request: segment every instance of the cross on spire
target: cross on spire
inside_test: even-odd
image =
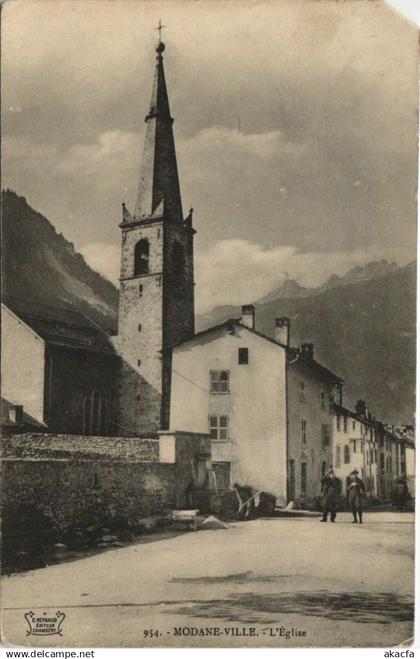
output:
[[[166,27],[167,26],[162,25],[161,20],[162,19],[159,19],[159,23],[156,29],[159,33],[159,42],[161,42],[161,37],[162,29]]]

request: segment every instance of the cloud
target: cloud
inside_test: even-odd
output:
[[[303,262],[303,255],[321,255],[326,262],[356,254],[358,249],[399,255],[405,248],[407,261],[415,257],[417,102],[417,30],[380,2],[335,2],[222,3],[216,14],[212,2],[166,2],[165,69],[170,98],[184,208],[194,207],[197,253],[207,255],[225,241],[241,241],[286,258],[283,245],[293,245],[294,263]],[[142,150],[143,119],[148,109],[153,78],[155,25],[162,3],[110,3],[103,0],[53,3],[41,0],[35,3],[6,3],[3,18],[2,62],[3,138],[3,184],[21,194],[79,248],[98,243],[119,245],[122,200],[133,210]],[[235,25],[234,40],[230,26]]]
[[[94,142],[67,146],[37,141],[28,136],[4,136],[2,142],[3,186],[13,189],[27,198],[28,203],[48,218],[54,226],[81,250],[84,245],[98,241],[119,243],[119,232],[118,225],[121,220],[121,202],[134,199],[137,182],[136,177],[141,154],[139,134],[116,130],[99,134]]]
[[[352,267],[380,258],[405,262],[413,257],[401,242],[386,240],[386,232],[377,240],[356,247],[352,241],[338,250],[337,229],[342,235],[346,227],[343,218],[330,225],[315,221],[313,215],[317,203],[316,190],[302,190],[302,182],[295,175],[299,169],[302,173],[318,152],[313,143],[288,140],[282,130],[248,134],[220,125],[200,130],[196,135],[178,140],[178,153],[183,168],[184,200],[198,194],[202,202],[194,215],[194,223],[198,231],[195,242],[196,248],[197,310],[202,313],[217,305],[240,304],[257,300],[282,283],[285,270],[303,286],[317,286],[333,273],[342,274]],[[127,131],[113,130],[100,134],[94,142],[60,147],[54,144],[37,142],[25,136],[4,136],[3,155],[8,164],[3,184],[10,188],[17,181],[18,192],[24,192],[30,204],[45,215],[81,252],[93,268],[115,283],[119,277],[121,200],[126,200],[130,209],[134,201],[141,142],[141,136]],[[347,182],[352,204],[357,204],[357,196],[367,181],[353,176]],[[308,243],[293,241],[295,226],[305,227]],[[402,226],[389,223],[387,230],[392,238],[396,230],[402,234]],[[358,227],[348,224],[350,235],[357,236]],[[324,241],[310,240],[314,233]],[[273,231],[273,220],[282,230]],[[311,206],[305,206],[306,195]]]
[[[285,278],[295,279],[300,285],[310,288],[320,286],[333,274],[341,276],[355,266],[382,259],[395,260],[395,251],[378,248],[374,249],[362,248],[348,252],[326,253],[302,253],[296,246],[284,246],[269,248],[241,239],[220,241],[209,250],[195,254],[196,290],[196,313],[204,313],[219,305],[238,305],[255,302],[281,285]],[[118,286],[120,259],[120,246],[95,241],[84,246],[81,252],[88,264],[95,270]],[[399,254],[398,262],[404,262],[405,254]]]

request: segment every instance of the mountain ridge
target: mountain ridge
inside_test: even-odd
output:
[[[2,194],[2,245],[3,249],[2,270],[2,295],[9,297],[29,298],[35,301],[53,306],[75,307],[112,332],[116,332],[117,322],[118,292],[114,285],[91,268],[66,238],[57,232],[49,220],[32,208],[23,197],[10,190],[4,190]],[[57,285],[51,285],[55,281]]]

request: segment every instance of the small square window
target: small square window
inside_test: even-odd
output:
[[[249,362],[249,352],[248,348],[244,348],[242,347],[238,349],[238,363],[241,365],[247,365]]]

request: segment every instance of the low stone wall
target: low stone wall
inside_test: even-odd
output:
[[[175,465],[154,463],[82,460],[31,460],[7,459],[2,462],[2,501],[4,532],[15,534],[42,531],[64,532],[71,528],[100,524],[104,526],[132,526],[141,518],[165,513],[176,506]]]
[[[41,433],[25,433],[3,436],[1,443],[1,453],[3,459],[16,458],[35,460],[52,458],[77,459],[120,460],[150,462],[159,462],[159,437],[137,437],[133,438],[98,436],[56,435]]]
[[[138,437],[133,438],[54,435],[35,433],[27,433],[2,437],[2,485],[1,494],[3,517],[3,531],[7,534],[34,533],[46,531],[63,532],[72,528],[100,524],[104,526],[133,526],[140,518],[166,514],[170,509],[185,506],[187,486],[192,482],[200,484],[204,480],[206,463],[211,463],[211,444],[209,436],[190,433],[162,433],[160,437]]]

